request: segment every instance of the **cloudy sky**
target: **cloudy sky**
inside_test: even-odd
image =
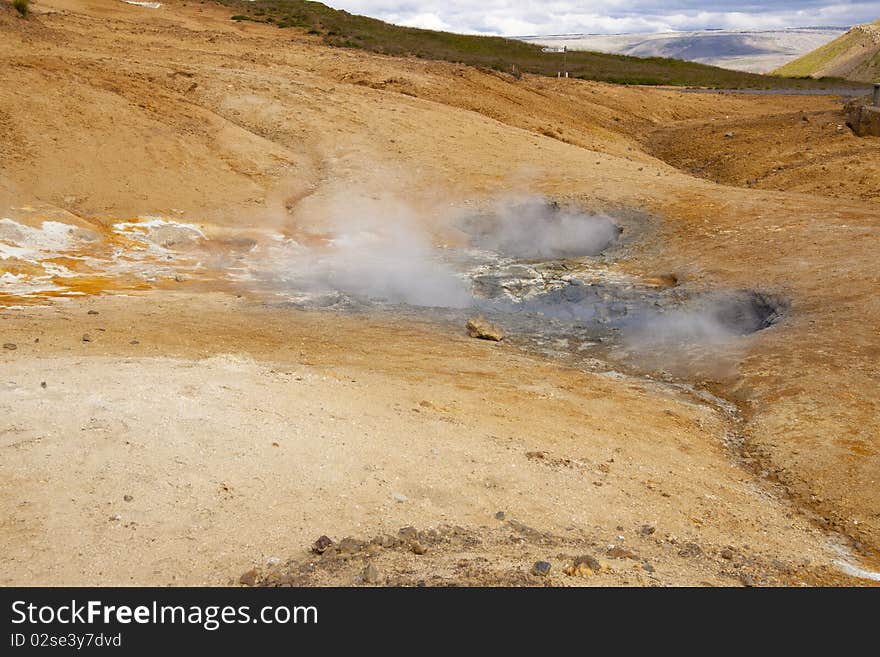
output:
[[[723,0],[714,2],[695,0],[373,0],[324,0],[334,7],[404,25],[460,32],[514,36],[583,33],[651,32],[713,28],[754,29],[805,26],[846,26],[880,19],[880,1],[831,2],[827,0]]]

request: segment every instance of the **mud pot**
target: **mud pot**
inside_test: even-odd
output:
[[[502,329],[508,342],[577,367],[607,370],[612,362],[616,367],[683,380],[720,374],[719,359],[733,358],[751,335],[781,322],[790,306],[785,298],[765,291],[709,289],[680,283],[672,273],[644,279],[622,272],[615,264],[628,256],[640,229],[624,229],[623,224],[638,226],[638,222],[563,208],[553,201],[533,200],[504,208],[501,215],[489,212],[464,217],[455,224],[463,237],[461,246],[438,248],[422,255],[432,263],[411,269],[388,249],[380,262],[355,264],[332,257],[313,261],[308,268],[279,266],[256,273],[259,288],[285,300],[268,302],[280,306],[433,321],[460,330],[471,316],[481,315]],[[438,275],[456,279],[457,285],[435,280]],[[273,258],[295,262],[298,253]]]

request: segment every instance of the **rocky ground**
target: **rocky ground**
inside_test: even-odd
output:
[[[844,128],[839,98],[713,95],[505,75],[442,63],[400,60],[322,46],[304,33],[230,22],[222,7],[171,2],[156,10],[108,0],[37,0],[27,21],[0,4],[0,242],[0,450],[0,556],[4,584],[688,584],[870,584],[880,540],[878,388],[877,211],[871,206],[880,178],[870,156],[877,139],[858,139]],[[535,194],[611,216],[624,226],[625,248],[602,259],[603,280],[636,280],[647,289],[758,291],[786,302],[781,322],[702,355],[724,366],[696,369],[661,351],[625,361],[601,350],[577,363],[508,335],[500,342],[470,339],[464,327],[409,313],[342,312],[291,305],[276,283],[298,264],[296,247],[323,248],[339,224],[360,220],[374,197],[398,199],[378,215],[413,226],[443,248],[456,247],[455,221],[501,197]]]

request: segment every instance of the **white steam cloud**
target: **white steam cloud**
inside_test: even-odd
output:
[[[323,202],[319,221],[324,241],[316,246],[286,243],[280,265],[276,256],[270,271],[261,273],[260,277],[293,292],[317,294],[341,293],[356,299],[425,307],[468,308],[476,303],[471,290],[472,283],[464,271],[458,271],[449,263],[453,254],[435,243],[434,234],[455,224],[456,213],[421,212],[394,197],[347,193]],[[471,245],[508,257],[543,259],[595,254],[607,247],[617,237],[618,229],[608,218],[565,210],[540,198],[497,201],[489,213],[458,221]]]
[[[476,227],[475,240],[479,246],[510,257],[537,260],[595,255],[603,251],[617,239],[620,230],[607,216],[590,214],[568,208],[563,208],[540,197],[530,197],[523,199],[501,201],[495,204],[492,214],[484,218]]]

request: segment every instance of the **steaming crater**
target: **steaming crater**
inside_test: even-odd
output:
[[[368,224],[331,241],[330,248],[317,254],[300,249],[296,264],[282,269],[281,278],[270,283],[296,307],[330,309],[346,312],[379,312],[462,325],[471,314],[481,313],[504,329],[511,341],[556,356],[588,358],[616,351],[618,355],[662,355],[661,361],[686,360],[695,348],[711,353],[778,322],[788,308],[785,300],[752,290],[701,290],[675,284],[673,277],[644,280],[615,271],[610,262],[622,231],[610,217],[566,209],[538,198],[497,207],[493,212],[464,217],[457,224],[467,246],[460,248],[439,248],[418,235],[382,224],[378,229]]]

